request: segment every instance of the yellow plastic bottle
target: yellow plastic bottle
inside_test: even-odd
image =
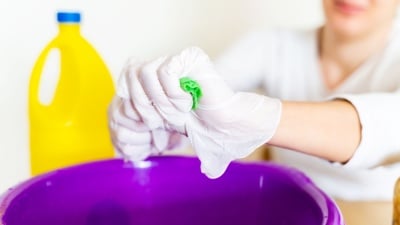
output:
[[[62,167],[94,160],[98,160],[113,157],[114,153],[110,139],[107,124],[107,108],[115,92],[113,81],[108,69],[94,48],[80,35],[80,12],[58,12],[57,17],[59,25],[59,33],[45,48],[37,60],[32,72],[29,89],[30,146],[31,175],[35,175]],[[59,78],[52,101],[48,104],[43,104],[39,99],[39,88],[44,65],[50,51],[58,48],[60,55],[60,70]]]

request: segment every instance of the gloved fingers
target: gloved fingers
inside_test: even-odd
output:
[[[180,66],[180,64],[177,64],[174,66],[171,65],[171,60],[173,60],[176,56],[166,60],[164,64],[160,67],[157,74],[159,82],[160,82],[163,90],[165,94],[170,102],[174,107],[176,109],[181,112],[189,112],[192,107],[192,98],[190,94],[182,90],[180,86],[180,78],[184,76],[183,74],[179,72],[179,68],[170,68],[173,67]]]
[[[208,107],[209,106],[214,107],[224,102],[231,97],[235,93],[226,84],[220,75],[216,71],[207,54],[199,48],[195,47],[191,47],[184,50],[179,54],[171,58],[166,66],[160,70],[162,73],[159,78],[167,95],[171,97],[176,105],[182,105],[182,110],[187,110],[187,105],[183,104],[179,104],[182,100],[182,92],[176,88],[178,84],[177,80],[182,77],[186,76],[198,82],[201,88],[203,95],[199,103],[199,108],[202,106]],[[186,95],[185,101],[191,96]]]
[[[158,78],[159,70],[165,62],[166,58],[160,58],[156,60],[143,66],[141,71],[138,76],[141,83],[144,91],[147,96],[152,102],[154,107],[162,118],[164,120],[171,124],[176,125],[183,125],[184,121],[184,115],[181,111],[177,110],[175,106],[171,103],[162,86]],[[177,84],[179,85],[179,81]]]
[[[150,156],[152,153],[152,146],[148,144],[146,145],[130,145],[118,143],[115,145],[118,153],[124,158],[134,161],[134,162],[143,160]]]
[[[121,155],[134,161],[142,160],[152,154],[159,154],[163,151],[167,149],[171,146],[170,142],[172,137],[168,131],[162,129],[158,129],[148,132],[133,132],[130,130],[123,127],[119,127],[117,131],[110,136],[114,146]],[[176,140],[174,135],[172,140]]]
[[[182,145],[183,144],[182,137],[183,139],[183,135],[180,133],[173,131],[171,131],[170,134],[169,138],[168,143],[167,149],[170,150],[168,149],[173,149],[178,147]]]
[[[133,104],[131,100],[123,100],[122,104],[121,105],[121,114],[122,114],[128,118],[135,121],[141,121],[141,118],[139,114],[136,109],[135,109]]]
[[[152,141],[151,131],[143,132],[137,132],[121,126],[119,126],[112,135],[112,139],[116,140],[117,142],[132,145],[139,145],[150,144]]]
[[[197,155],[201,163],[201,172],[211,179],[214,179],[219,177],[225,172],[229,165],[232,160],[234,160],[233,156],[226,150],[224,144],[224,140],[216,140],[215,137],[211,136],[208,134],[204,134],[204,131],[200,132],[201,128],[197,130],[188,129],[188,136]]]
[[[143,122],[152,130],[158,128],[163,127],[164,123],[162,118],[156,110],[151,99],[147,96],[139,79],[139,76],[142,72],[142,68],[145,68],[145,71],[148,71],[147,67],[151,66],[151,62],[150,64],[143,65],[139,72],[133,71],[129,72],[128,87],[133,105],[139,114]],[[145,75],[140,75],[143,76]]]
[[[170,59],[168,64],[167,73],[172,74],[176,74],[179,78],[187,76],[195,80],[200,83],[205,82],[217,82],[222,80],[216,71],[208,55],[201,49],[197,47],[190,47],[185,49],[175,56]]]
[[[112,114],[116,113],[120,114],[119,117],[126,117],[132,120],[138,121],[142,120],[141,119],[138,113],[134,107],[132,103],[129,99],[125,99],[118,96],[115,96],[112,100],[108,109],[109,109],[108,113],[111,115],[114,115]]]
[[[137,72],[137,71],[141,66],[143,63],[143,62],[135,58],[132,57],[128,59],[123,68],[121,72],[121,74],[118,81],[117,90],[117,95],[124,99],[130,99],[130,98],[127,81],[128,81],[129,74],[132,72]]]
[[[229,154],[224,153],[220,152],[216,152],[215,150],[219,151],[223,150],[219,148],[214,149],[199,148],[199,146],[195,146],[196,152],[200,161],[201,161],[201,172],[207,176],[209,178],[214,179],[220,177],[227,169],[231,161],[233,161],[233,160]],[[202,149],[202,151],[197,151],[198,149]]]
[[[132,130],[137,131],[148,131],[149,129],[140,119],[139,115],[134,108],[130,108],[133,106],[129,100],[123,99],[117,96],[115,96],[112,101],[108,109],[108,115],[109,127],[112,132],[119,126],[123,126]]]
[[[138,80],[139,80],[146,95],[151,101],[153,103],[160,106],[164,106],[169,107],[170,105],[157,76],[157,71],[164,62],[166,58],[164,57],[151,62],[144,65],[138,75]]]
[[[170,140],[170,132],[164,129],[159,128],[151,131],[151,137],[153,145],[154,148],[160,153],[168,148],[169,138]]]
[[[197,68],[206,68],[212,65],[208,56],[203,50],[197,47],[189,47],[180,52],[178,55],[174,56],[169,60],[169,64],[167,72],[170,74],[175,74],[180,78],[185,76],[189,76],[191,72]],[[195,75],[197,74],[193,74],[189,77],[196,78],[200,78]],[[206,75],[200,75],[204,77]]]
[[[210,157],[203,158],[203,159],[199,157],[199,158],[201,162],[201,172],[207,176],[208,178],[213,179],[220,178],[218,177],[222,176],[227,169],[231,161],[227,161],[223,159],[216,158]]]

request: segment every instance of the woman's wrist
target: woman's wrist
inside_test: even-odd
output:
[[[344,162],[348,161],[352,156],[360,143],[361,137],[361,127],[356,109],[353,106],[350,102],[343,100],[334,100],[325,102],[282,102],[282,113],[280,122],[276,131],[269,144],[280,147],[290,149],[312,155],[326,159],[331,161]]]

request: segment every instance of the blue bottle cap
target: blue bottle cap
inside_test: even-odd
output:
[[[81,14],[78,12],[58,12],[57,15],[57,21],[60,23],[79,23],[81,20]]]

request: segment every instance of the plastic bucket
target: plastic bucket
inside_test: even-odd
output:
[[[66,168],[32,178],[5,193],[0,200],[0,220],[5,225],[167,225],[188,224],[267,225],[344,225],[340,211],[334,202],[308,179],[304,174],[294,169],[270,163],[232,163],[224,175],[217,179],[209,179],[200,173],[200,163],[197,158],[185,157],[164,156],[151,158],[139,163],[127,163],[119,159],[94,162]]]

